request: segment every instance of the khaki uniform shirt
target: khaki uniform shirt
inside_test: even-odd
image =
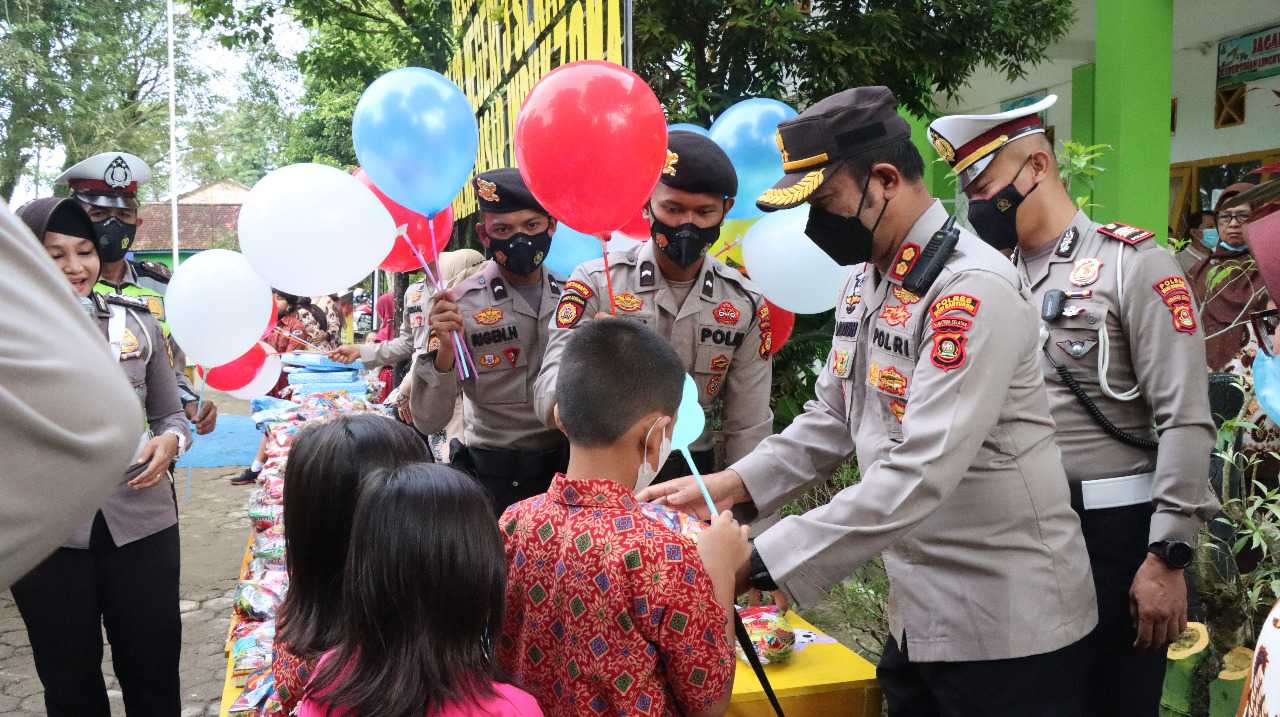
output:
[[[723,400],[722,429],[727,460],[731,462],[749,453],[772,430],[771,391],[771,349],[768,311],[762,295],[741,274],[709,256],[682,306],[657,267],[653,242],[646,242],[626,252],[610,253],[609,260],[618,317],[642,322],[669,341],[698,386],[700,404],[709,411],[718,397]],[[535,389],[537,414],[551,426],[559,359],[573,328],[595,318],[596,312],[609,312],[609,293],[603,258],[584,263],[576,269],[550,327],[551,339]],[[712,450],[712,435],[709,429],[691,446],[691,450]]]
[[[1090,293],[1088,297],[1067,299],[1063,315],[1047,323],[1047,349],[1055,361],[1066,367],[1109,420],[1129,434],[1160,441],[1157,452],[1134,447],[1112,438],[1091,418],[1043,353],[1039,354],[1068,480],[1081,481],[1155,472],[1150,542],[1175,539],[1192,543],[1201,526],[1220,509],[1208,483],[1210,456],[1215,440],[1209,405],[1204,343],[1191,290],[1175,258],[1141,230],[1119,225],[1118,231],[1101,227],[1080,211],[1045,259],[1034,260],[1018,259],[1018,271],[1031,288],[1037,313],[1049,289]],[[1100,366],[1106,362],[1107,391],[1102,390]],[[1108,235],[1107,230],[1138,240],[1134,243]]]
[[[0,472],[0,493],[3,497],[3,517],[0,521],[0,587],[7,587],[46,557],[115,489],[137,449],[137,440],[144,418],[134,394],[109,352],[95,323],[88,318],[68,284],[31,232],[8,208],[0,204],[0,263],[7,271],[0,285],[0,304],[16,309],[0,313],[0,368],[0,443],[5,449],[5,466]]]
[[[828,360],[817,381],[816,397],[784,432],[764,440],[756,451],[734,465],[761,513],[769,512],[827,476],[855,452],[862,478],[821,507],[783,520],[757,537],[755,545],[775,580],[801,605],[814,605],[860,564],[881,552],[890,581],[889,622],[895,639],[908,641],[913,662],[1008,659],[1053,651],[1085,637],[1097,623],[1094,588],[1079,519],[1073,510],[1048,408],[1037,350],[1037,316],[1009,261],[966,230],[938,278],[922,297],[903,290],[901,281],[948,215],[937,201],[912,226],[887,276],[872,267],[850,278],[836,310],[836,329]]]
[[[148,426],[137,425],[130,443],[135,450],[140,449],[143,431],[149,428],[150,436],[175,431],[182,436],[184,445],[190,445],[191,437],[188,422],[179,399],[178,389],[160,325],[148,311],[145,301],[138,301],[134,308],[107,302],[98,294],[96,315],[103,337],[109,337],[108,328],[113,311],[124,311],[126,321],[118,359],[119,367],[133,388],[137,400],[145,409]],[[135,490],[122,481],[100,506],[115,545],[121,546],[149,536],[177,524],[177,512],[170,480],[163,479],[147,489]],[[65,547],[88,548],[93,517],[81,522]],[[123,472],[117,479],[123,481]]]
[[[496,263],[490,260],[482,264],[482,270],[462,281],[452,291],[464,319],[464,339],[475,361],[475,376],[460,382],[456,367],[441,373],[434,364],[433,339],[417,357],[411,373],[411,410],[417,430],[427,435],[443,430],[454,413],[455,399],[461,383],[465,420],[464,441],[468,446],[495,449],[542,450],[560,445],[564,438],[559,430],[544,425],[533,410],[533,386],[547,346],[547,326],[561,291],[561,282],[544,268],[540,309],[535,311],[518,291],[506,284]],[[431,297],[422,297],[422,314],[430,316]],[[442,336],[439,341],[452,341],[450,336]]]
[[[367,368],[374,368],[387,365],[393,365],[412,358],[416,349],[424,348],[423,337],[426,333],[426,315],[423,311],[424,281],[419,281],[410,285],[404,296],[404,314],[399,333],[396,338],[376,344],[366,343],[359,346],[361,363]]]
[[[157,320],[161,322],[166,320],[163,298],[167,290],[167,282],[160,281],[150,276],[139,275],[135,269],[133,262],[126,261],[124,278],[118,285],[99,279],[99,285],[107,287],[110,293],[121,293],[127,286],[136,286],[159,295],[160,299],[159,305],[149,302],[149,309]],[[193,389],[186,373],[187,361],[184,352],[171,335],[166,335],[166,340],[169,346],[168,350],[173,362],[173,367],[179,390],[180,400],[184,403],[199,400],[199,396]]]

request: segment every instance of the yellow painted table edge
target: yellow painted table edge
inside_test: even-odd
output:
[[[224,652],[227,656],[227,663],[224,680],[224,686],[219,713],[220,717],[228,717],[230,709],[242,692],[242,688],[235,685],[234,667],[231,654],[231,636],[236,625],[239,621],[233,609],[229,623],[227,636],[224,646]],[[253,542],[255,534],[251,529],[247,540],[238,576],[241,580],[246,577],[249,564],[252,559]]]
[[[807,696],[831,693],[840,688],[850,691],[873,690],[878,694],[875,666],[840,643],[811,645],[796,653],[785,663],[766,665],[765,669],[775,693],[786,710],[786,702]],[[749,665],[737,659],[730,714],[735,714],[734,706],[744,707],[763,702],[768,710],[767,698]],[[825,634],[794,612],[788,612],[787,617],[793,628],[810,630]],[[827,678],[817,685],[812,682],[815,674],[823,674]],[[802,675],[807,684],[792,684],[793,680]]]

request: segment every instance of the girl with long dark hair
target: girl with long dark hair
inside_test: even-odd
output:
[[[492,504],[486,492],[471,478],[447,466],[419,463],[372,473],[361,482],[343,583],[340,643],[323,657],[298,713],[302,717],[469,717],[489,714],[501,717],[542,717],[534,697],[500,680],[494,644],[503,620],[506,568],[502,541],[492,517]]]
[[[372,414],[355,414],[306,428],[295,438],[285,470],[284,521],[290,587],[278,615],[273,671],[285,714],[291,714],[319,657],[337,644],[343,615],[339,599],[351,532],[354,508],[362,475],[374,469],[392,467],[428,459],[427,447],[412,429],[389,418]]]

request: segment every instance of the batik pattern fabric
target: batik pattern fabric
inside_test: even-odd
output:
[[[704,710],[722,697],[730,686],[734,668],[733,647],[726,634],[727,612],[715,602],[712,585],[691,538],[674,531],[651,511],[646,512],[624,487],[612,481],[573,479],[557,474],[546,493],[510,506],[500,520],[508,566],[507,611],[498,647],[499,662],[517,684],[533,693],[546,715],[674,715]]]

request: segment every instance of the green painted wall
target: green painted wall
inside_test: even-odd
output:
[[[1072,130],[1070,139],[1086,145],[1094,144],[1095,96],[1096,67],[1093,63],[1075,67],[1072,72],[1072,101],[1071,120]],[[1085,211],[1089,216],[1093,217],[1093,206],[1086,205]],[[1105,169],[1109,157],[1104,157],[1101,164]],[[1079,196],[1080,191],[1072,191],[1073,196]],[[1058,138],[1059,142],[1068,138]],[[1089,202],[1094,201],[1091,196]]]
[[[1096,3],[1096,57],[1093,141],[1113,146],[1103,161],[1106,171],[1095,181],[1095,218],[1105,221],[1120,221],[1149,229],[1163,242],[1167,231],[1169,194],[1170,134],[1168,116],[1171,99],[1171,69],[1173,13],[1172,0],[1127,0]]]
[[[921,118],[900,109],[900,115],[910,124],[912,132],[912,141],[924,159],[924,183],[932,195],[946,202],[948,209],[952,209],[952,201],[955,195],[954,181],[950,176],[950,166],[940,160],[929,139],[927,128],[933,117]]]

